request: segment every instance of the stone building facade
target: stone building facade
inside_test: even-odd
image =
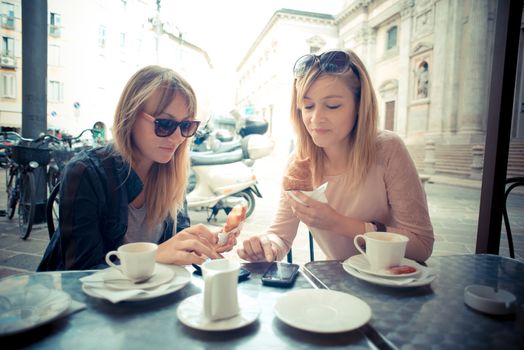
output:
[[[247,103],[255,104],[255,109],[265,116],[267,112],[266,106],[271,103],[273,129],[287,130],[293,63],[302,54],[338,48],[351,48],[363,59],[372,77],[380,108],[379,128],[395,131],[404,138],[420,171],[431,174],[439,172],[480,179],[482,171],[483,148],[485,141],[490,80],[490,68],[493,55],[494,25],[496,2],[489,0],[352,0],[346,2],[341,12],[335,15],[300,12],[283,9],[276,12],[239,65],[238,70],[240,80],[237,102],[240,108]],[[268,62],[278,56],[279,67],[274,66],[271,74],[259,70],[257,64],[262,52],[266,52]],[[519,124],[523,128],[524,121],[519,108],[515,108],[513,137],[517,145],[524,136],[524,131],[517,132]],[[272,79],[265,82],[262,89],[252,86],[246,90],[247,84],[272,75]],[[269,55],[264,45],[269,42],[273,50]]]

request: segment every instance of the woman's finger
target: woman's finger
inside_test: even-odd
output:
[[[257,260],[261,261],[265,260],[265,254],[264,249],[262,244],[262,240],[265,236],[266,235],[263,235],[259,236],[254,236],[249,239],[250,240],[253,253]]]
[[[178,250],[182,250],[190,252],[194,252],[199,254],[204,255],[210,258],[217,259],[221,257],[220,255],[215,252],[212,248],[197,239],[185,239],[187,240],[176,241],[175,246]]]
[[[247,254],[243,248],[238,248],[237,251],[238,256],[242,259],[245,260],[253,262],[251,261],[253,261]]]
[[[254,246],[252,245],[256,244],[252,242],[251,239],[247,239],[249,240],[245,240],[243,243],[244,250],[247,256],[249,256],[249,260],[252,261],[258,261],[263,259],[259,258],[255,252]]]
[[[212,244],[215,244],[217,240],[217,234],[210,231],[205,225],[201,224],[196,224],[198,225],[191,226],[187,228],[182,231],[193,235],[198,237],[199,239],[203,239],[207,241]]]
[[[260,237],[260,241],[263,255],[264,255],[266,262],[270,262],[274,261],[275,258],[273,252],[272,245],[271,241],[267,238],[268,237],[264,235]]]
[[[207,257],[201,256],[197,256],[195,253],[183,251],[178,251],[174,256],[177,261],[179,261],[184,262],[181,264],[187,264],[185,265],[194,264],[200,265],[203,264],[207,259]]]

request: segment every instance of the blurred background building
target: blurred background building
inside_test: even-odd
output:
[[[160,1],[148,0],[93,0],[89,1],[73,0],[48,0],[48,55],[47,90],[48,108],[47,124],[49,129],[60,129],[73,134],[90,127],[99,120],[111,127],[114,110],[123,87],[132,74],[140,68],[149,64],[158,64],[173,68],[184,76],[192,85],[199,97],[199,111],[204,115],[209,114],[209,104],[206,98],[210,93],[207,88],[212,72],[212,65],[205,50],[185,40],[173,25],[166,21],[162,15]],[[18,129],[21,125],[21,70],[22,66],[21,37],[21,0],[7,0],[1,2],[1,28],[2,44],[0,78],[0,126]]]
[[[394,131],[404,138],[420,172],[451,175],[480,180],[482,174],[490,78],[489,69],[493,55],[494,22],[496,3],[490,0],[347,0],[337,13],[332,14],[283,9],[274,12],[246,52],[227,52],[231,60],[237,62],[237,82],[231,108],[245,118],[262,118],[269,121],[269,134],[276,140],[276,150],[288,152],[293,142],[289,116],[293,64],[300,55],[338,48],[349,48],[357,52],[368,68],[378,95],[380,112],[379,127]],[[180,30],[160,0],[48,0],[48,97],[47,119],[49,128],[58,128],[73,134],[100,121],[111,127],[114,109],[123,86],[132,74],[141,67],[154,63],[170,67],[181,73],[195,87],[199,102],[199,117],[204,120],[218,112],[213,110],[212,99],[225,89],[206,50],[187,40],[188,35]],[[0,127],[19,128],[21,124],[21,0],[1,0],[0,5],[0,33],[2,40],[0,67]],[[524,74],[520,57],[513,115],[505,116],[512,119],[512,138],[509,157],[508,176],[524,176]],[[225,8],[217,16],[231,15],[231,9]]]
[[[354,50],[364,61],[370,73],[378,96],[380,112],[379,128],[394,131],[404,138],[420,171],[429,174],[447,174],[476,179],[481,179],[487,119],[487,104],[489,93],[491,60],[493,56],[494,23],[496,3],[489,0],[462,1],[406,0],[372,0],[362,1],[350,0],[345,2],[344,8],[336,15],[298,11],[287,9],[276,11],[238,66],[239,83],[237,93],[237,108],[247,109],[271,121],[271,129],[280,148],[287,149],[292,134],[289,123],[290,94],[293,80],[292,67],[297,58],[304,54],[347,48]],[[524,75],[520,61],[518,74],[514,113],[505,117],[513,119],[511,147],[509,157],[508,176],[524,175],[524,92],[521,87]]]

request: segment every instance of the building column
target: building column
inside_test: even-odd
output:
[[[444,106],[447,102],[444,98],[446,91],[448,82],[446,78],[447,64],[446,57],[448,42],[448,35],[447,31],[449,11],[448,1],[437,1],[434,8],[435,12],[435,21],[434,25],[432,59],[430,69],[430,91],[429,96],[431,101],[430,105],[428,125],[428,138],[435,139],[440,139],[443,127]]]
[[[465,136],[469,142],[476,142],[483,141],[485,130],[483,123],[486,116],[487,106],[487,88],[489,84],[487,66],[489,50],[488,49],[488,0],[478,0],[468,6],[469,13],[464,13],[463,42],[463,49],[461,67],[461,93],[458,118],[458,131]]]
[[[48,9],[47,0],[22,0],[22,124],[22,136],[28,138],[36,138],[41,132],[45,132],[47,128],[47,43],[48,36],[47,31],[47,17]]]
[[[446,101],[443,107],[442,126],[444,137],[448,136],[457,131],[457,124],[459,96],[459,86],[461,70],[460,59],[461,42],[460,37],[460,33],[462,26],[461,21],[463,17],[462,14],[463,6],[459,6],[459,2],[455,1],[450,1],[449,6],[447,26],[447,44],[446,57],[447,67],[445,77],[447,84],[444,93],[444,101]]]
[[[411,37],[413,22],[413,9],[414,3],[409,1],[402,4],[405,6],[400,9],[401,20],[399,33],[400,33],[398,45],[399,45],[399,73],[397,103],[397,111],[395,127],[395,131],[405,138],[407,134],[408,102],[409,92],[410,66],[410,57]]]

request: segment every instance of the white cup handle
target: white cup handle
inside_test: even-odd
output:
[[[106,263],[110,266],[115,268],[121,272],[123,273],[122,269],[120,265],[117,265],[110,260],[110,257],[114,255],[118,257],[119,259],[119,255],[118,251],[111,251],[106,254],[105,259]]]
[[[358,234],[360,235],[355,236],[354,239],[354,244],[358,251],[367,258],[367,256],[365,252],[360,246],[358,243],[358,239],[361,238],[365,241],[366,241],[366,239],[364,235]]]
[[[213,280],[215,279],[215,275],[211,275],[206,277],[205,281],[204,292],[204,313],[205,317],[211,320],[213,319],[212,305],[213,285]]]

